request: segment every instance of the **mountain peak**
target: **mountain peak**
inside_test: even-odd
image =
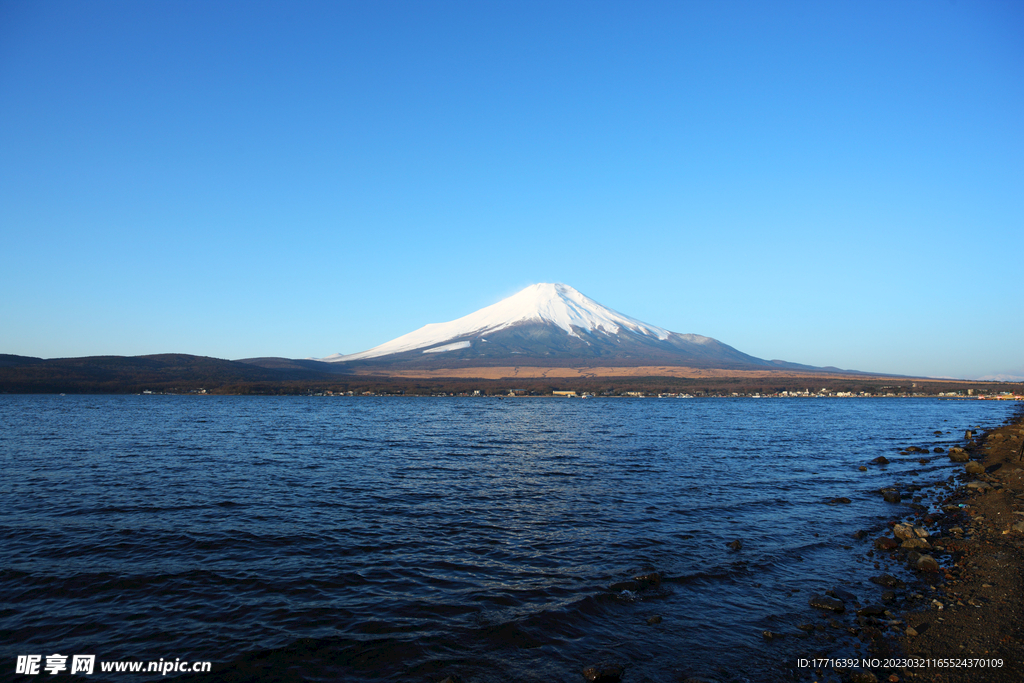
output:
[[[622,327],[637,333],[663,339],[667,338],[669,332],[621,314],[596,302],[569,285],[561,283],[537,283],[498,303],[481,310],[478,314],[489,311],[488,317],[495,321],[502,317],[510,324],[531,321],[540,321],[554,324],[572,336],[579,336],[577,330],[589,332],[603,332],[607,334],[617,334]]]
[[[337,354],[324,359],[330,361],[349,361],[366,359],[432,347],[443,343],[452,349],[469,347],[468,337],[481,337],[493,332],[525,323],[546,323],[561,328],[568,336],[580,338],[581,333],[615,335],[624,329],[651,339],[666,340],[670,332],[624,315],[602,305],[570,286],[562,283],[538,283],[527,287],[502,301],[450,322],[431,324],[364,352],[347,355]]]

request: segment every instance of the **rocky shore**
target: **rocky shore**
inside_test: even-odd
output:
[[[982,434],[967,432],[962,446],[929,448],[907,447],[900,454],[921,457],[922,465],[940,454],[955,463],[960,473],[932,487],[896,485],[878,491],[898,512],[881,535],[875,535],[867,554],[882,573],[870,579],[878,586],[877,603],[837,590],[812,598],[811,605],[822,611],[842,612],[848,607],[856,610],[856,625],[848,630],[861,643],[855,647],[861,663],[865,653],[874,666],[836,667],[828,671],[819,670],[813,680],[833,680],[832,676],[854,683],[929,681],[949,683],[1018,683],[1024,680],[1024,410],[1006,424]],[[865,542],[874,535],[862,530],[854,536]],[[880,466],[887,463],[882,457],[871,463]]]
[[[1024,418],[1020,414],[1011,423],[968,441],[962,451],[951,449],[950,459],[963,462],[964,470],[957,484],[941,502],[942,516],[934,522],[940,532],[930,539],[931,555],[941,564],[937,571],[921,573],[928,588],[916,607],[905,614],[906,630],[898,642],[907,659],[936,660],[975,660],[974,663],[999,661],[1001,666],[936,666],[905,668],[899,674],[907,680],[959,682],[1024,682],[1024,459]]]
[[[884,501],[892,505],[893,517],[880,527],[856,532],[853,538],[869,546],[863,551],[879,573],[869,579],[873,587],[839,586],[810,598],[809,604],[819,615],[818,621],[797,626],[823,649],[802,659],[794,678],[818,682],[867,683],[917,681],[952,683],[1019,683],[1024,680],[1024,408],[1006,424],[983,433],[968,431],[960,444],[946,449],[936,444],[903,447],[899,457],[917,459],[923,465],[946,457],[958,471],[944,480],[925,482],[895,481],[877,491]],[[891,461],[881,455],[860,468],[883,467]],[[773,640],[785,634],[764,632],[765,639]],[[944,432],[934,434],[948,445]]]

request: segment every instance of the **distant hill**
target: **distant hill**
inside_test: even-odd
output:
[[[883,377],[852,373],[787,370],[698,370],[677,366],[589,367],[553,366],[531,373],[500,366],[442,369],[427,377],[420,371],[401,372],[382,368],[364,368],[355,375],[350,364],[286,358],[258,358],[236,361],[180,354],[164,354],[134,357],[110,356],[51,359],[0,354],[0,394],[76,393],[80,394],[197,393],[266,395],[328,393],[433,395],[459,393],[507,394],[510,390],[533,395],[550,395],[553,391],[566,389],[616,395],[628,392],[686,392],[701,395],[730,395],[736,392],[769,393],[784,390],[801,391],[829,387],[831,391],[904,392],[924,390],[931,394],[974,387],[983,391],[1016,390],[1020,387],[941,380],[908,381],[912,378]]]
[[[41,358],[30,357],[8,354],[0,354],[0,368],[7,367],[14,367],[38,364],[46,362]]]
[[[235,384],[272,383],[319,379],[327,374],[303,368],[266,368],[242,362],[182,354],[161,354],[134,357],[100,356],[76,358],[44,359],[0,354],[0,391],[7,393],[140,393],[147,390],[156,392],[173,390],[184,392]]]

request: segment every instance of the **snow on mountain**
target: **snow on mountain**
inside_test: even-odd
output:
[[[430,348],[423,350],[423,354],[430,353],[439,353],[468,348],[472,345],[470,341],[461,341],[458,342]]]
[[[471,337],[475,338],[526,323],[545,323],[559,327],[569,336],[583,339],[580,333],[615,335],[625,331],[653,340],[667,340],[670,336],[683,338],[692,343],[711,342],[709,338],[692,335],[678,335],[624,315],[602,305],[566,284],[539,283],[528,287],[508,298],[463,317],[449,322],[430,324],[366,351],[349,355],[336,354],[321,360],[332,362],[343,362],[375,358],[422,349],[423,353],[448,351],[467,348],[472,344],[468,341],[454,341]]]

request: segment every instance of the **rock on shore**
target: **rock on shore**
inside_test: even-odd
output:
[[[955,447],[949,450],[949,457],[951,461],[956,462],[966,462],[969,460],[969,456],[963,448]]]

